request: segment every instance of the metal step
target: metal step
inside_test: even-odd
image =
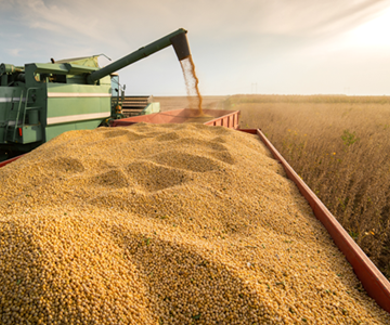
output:
[[[122,109],[122,114],[127,117],[137,116],[140,115],[144,108],[143,106],[142,108],[134,109],[135,108],[131,109]]]
[[[130,109],[124,108],[126,109],[122,109],[122,112],[127,112],[129,113],[138,112],[138,113],[142,111],[144,109],[142,108],[134,108]]]
[[[119,100],[122,104],[122,108],[124,109],[128,109],[145,108],[148,104],[153,102],[153,96],[126,96],[123,101]],[[112,99],[113,103],[117,100],[114,96]]]

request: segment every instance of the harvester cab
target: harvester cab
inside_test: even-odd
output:
[[[172,45],[179,60],[182,60],[190,55],[189,47],[186,35],[187,31],[182,28],[113,62],[101,69],[98,64],[98,56],[84,57],[58,61],[52,59],[52,63],[33,63],[22,66],[16,66],[9,64],[0,64],[0,161],[28,152],[45,142],[64,132],[71,130],[94,129],[106,121],[123,117],[120,105],[124,99],[124,88],[119,83],[119,77],[115,72],[152,54]]]

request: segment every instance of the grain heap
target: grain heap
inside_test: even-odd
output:
[[[138,124],[128,128],[101,128],[96,130],[67,132],[40,147],[24,157],[0,170],[0,324],[7,324],[312,324],[390,324],[390,317],[365,295],[351,268],[318,221],[314,218],[306,202],[256,137],[227,129],[196,124],[156,125]]]

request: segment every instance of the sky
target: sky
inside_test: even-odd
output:
[[[0,0],[0,63],[19,65],[36,62],[43,63],[68,58],[102,54],[116,60],[180,28],[186,29],[189,42],[199,81],[199,89],[203,95],[262,94],[303,94],[390,95],[390,0],[225,0],[145,0],[141,1],[71,0]],[[173,49],[169,47],[118,71],[121,83],[126,84],[126,94],[163,96],[186,95],[186,90],[181,68]],[[102,66],[111,62],[101,56],[100,62]]]

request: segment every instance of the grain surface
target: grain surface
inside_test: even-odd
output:
[[[142,123],[126,128],[101,128],[90,131],[72,131],[63,134],[0,170],[0,324],[324,324],[390,324],[389,315],[378,307],[364,292],[351,267],[336,247],[292,182],[286,178],[283,171],[255,136],[219,127],[208,127],[200,124],[152,125]]]

